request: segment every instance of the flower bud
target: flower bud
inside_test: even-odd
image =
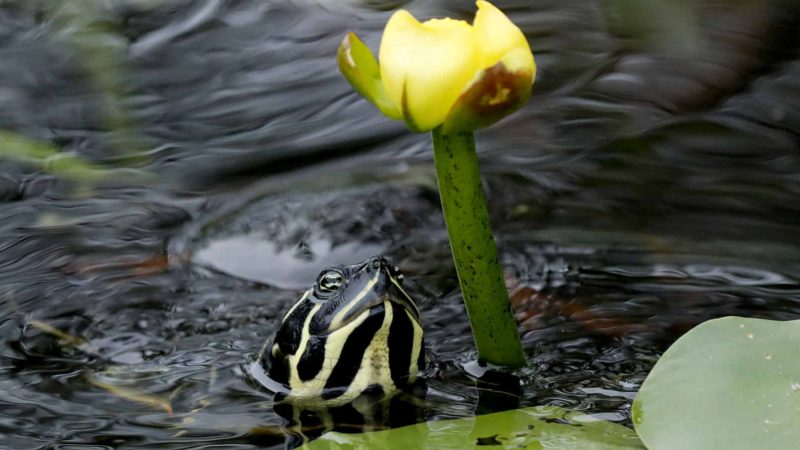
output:
[[[347,35],[340,46],[338,54],[340,69],[356,91],[376,106],[382,113],[393,119],[402,119],[413,131],[428,131],[441,126],[444,132],[470,131],[490,125],[524,104],[529,97],[536,69],[532,53],[523,33],[498,9],[486,1],[477,1],[478,10],[473,24],[448,18],[431,20],[421,23],[405,10],[398,10],[386,25],[379,52],[380,64],[362,41],[353,32]]]

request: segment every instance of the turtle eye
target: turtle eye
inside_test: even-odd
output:
[[[317,290],[322,293],[330,293],[339,289],[342,285],[344,281],[344,276],[339,270],[328,270],[321,273],[316,282]]]

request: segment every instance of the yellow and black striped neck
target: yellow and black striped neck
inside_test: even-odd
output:
[[[402,276],[384,258],[376,257],[355,265],[330,267],[322,272],[314,285],[283,316],[271,345],[265,349],[260,361],[270,378],[285,388],[285,396],[300,402],[332,404],[343,404],[366,392],[390,393],[414,383],[424,366],[423,332],[419,322],[419,313],[415,304],[401,286]]]

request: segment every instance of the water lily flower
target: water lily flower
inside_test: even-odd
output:
[[[421,23],[405,10],[397,10],[386,25],[379,50],[379,63],[364,43],[353,32],[347,35],[340,46],[338,56],[340,69],[356,91],[372,103],[384,114],[393,119],[402,119],[413,131],[428,131],[441,126],[444,132],[470,131],[490,125],[519,107],[529,98],[536,68],[533,56],[524,34],[498,9],[487,1],[477,1],[478,9],[473,24],[449,18],[429,20]]]

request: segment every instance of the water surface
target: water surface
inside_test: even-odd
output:
[[[0,1],[0,397],[0,445],[9,448],[282,448],[281,419],[271,408],[269,396],[251,383],[243,369],[275,329],[276,319],[327,264],[353,262],[381,252],[402,269],[421,308],[431,366],[422,417],[429,420],[470,416],[496,407],[463,371],[475,355],[441,218],[428,136],[408,133],[401,124],[385,120],[353,92],[335,69],[335,49],[344,33],[354,29],[375,49],[392,8],[403,6],[421,18],[439,15],[470,18],[473,4],[454,1],[82,1]],[[677,337],[704,320],[731,314],[786,320],[800,318],[800,57],[797,31],[800,15],[796,2],[732,0],[718,3],[651,0],[636,5],[613,0],[562,2],[497,1],[529,37],[539,67],[533,98],[525,108],[477,137],[490,211],[530,364],[522,372],[521,406],[546,404],[568,407],[628,426],[632,398],[657,358]],[[85,341],[75,346],[43,329],[41,322]]]

